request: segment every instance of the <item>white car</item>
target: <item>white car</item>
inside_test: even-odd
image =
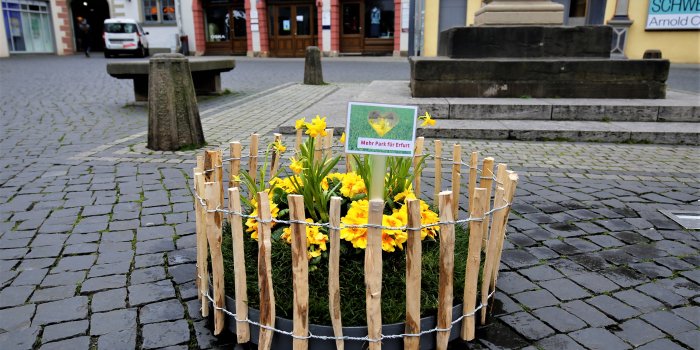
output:
[[[143,28],[135,20],[124,18],[114,18],[104,20],[104,31],[103,35],[104,43],[104,54],[106,59],[119,54],[126,54],[133,55],[137,57],[145,57],[149,55],[149,47],[147,38],[148,32],[144,32]]]

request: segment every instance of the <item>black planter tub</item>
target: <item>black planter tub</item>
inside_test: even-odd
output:
[[[292,350],[293,337],[275,331],[272,342],[272,350]],[[326,350],[335,348],[335,340],[325,340],[309,338],[309,350]],[[382,334],[386,336],[405,333],[405,323],[400,323],[382,325]],[[309,329],[312,335],[334,337],[333,327],[310,324]],[[403,350],[403,338],[383,339],[382,344],[382,350]],[[421,335],[420,349],[434,349],[437,331]],[[367,327],[357,327],[343,327],[343,336],[356,337],[367,337]],[[369,342],[365,341],[345,339],[344,343],[347,350],[363,350],[368,348]],[[275,328],[291,333],[293,329],[293,321],[285,318],[275,317]],[[436,327],[436,316],[429,316],[421,319],[421,331],[429,330]],[[259,327],[250,323],[250,342],[258,345],[259,335]],[[460,336],[462,320],[453,325],[449,338],[450,342]],[[236,323],[232,316],[226,315],[226,327],[231,333],[236,334]],[[259,310],[252,308],[248,308],[248,317],[251,321],[259,322]],[[452,321],[461,317],[463,305],[459,304],[452,308]],[[235,314],[235,299],[226,296],[226,309]],[[213,307],[210,313],[210,318],[213,314]]]

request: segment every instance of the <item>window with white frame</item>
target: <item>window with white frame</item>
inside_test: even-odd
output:
[[[171,24],[176,24],[175,7],[175,0],[142,0],[143,4],[144,22],[148,24],[158,23]]]

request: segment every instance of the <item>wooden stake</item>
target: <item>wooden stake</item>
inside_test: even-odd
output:
[[[200,169],[201,169],[202,173],[204,169],[204,154],[205,152],[200,153],[202,154],[197,154],[196,157],[196,167]]]
[[[476,188],[477,182],[477,178],[478,170],[477,172],[478,162],[478,152],[472,151],[470,159],[470,163],[468,189],[468,194],[469,212],[471,216],[474,206],[473,201],[474,195],[474,191]]]
[[[436,206],[439,205],[439,193],[441,192],[442,178],[442,144],[441,140],[434,140],[435,150],[435,163],[434,194],[434,203]]]
[[[489,209],[491,201],[492,187],[494,174],[493,173],[494,163],[494,159],[491,157],[486,157],[483,162],[481,178],[479,183],[479,187],[486,189],[487,207],[487,212]],[[490,220],[490,215],[485,215],[483,224],[482,239],[482,249],[486,249],[487,245],[489,224]]]
[[[277,171],[279,167],[281,154],[273,147],[271,164],[269,176],[271,180],[277,173]],[[274,142],[276,143],[280,143],[281,145],[281,139],[282,135],[279,133],[274,133]]]
[[[483,226],[484,221],[470,221],[470,234],[466,267],[466,272],[464,294],[463,300],[464,302],[463,314],[473,313],[476,306],[476,298],[479,273]],[[488,200],[486,197],[485,189],[476,187],[474,199],[474,210],[471,218],[482,218],[488,206]],[[465,316],[462,326],[461,339],[468,341],[474,340],[475,335],[475,315]]]
[[[232,158],[230,162],[230,174],[229,187],[239,187],[240,180],[237,180],[240,174],[241,155],[242,153],[241,146],[241,142],[236,141],[230,143],[230,158]]]
[[[353,171],[353,168],[352,163],[353,159],[351,155],[347,153],[345,153],[344,156],[345,157],[345,161],[346,173],[349,173]]]
[[[260,219],[258,222],[258,246],[259,250],[258,261],[258,280],[260,296],[260,323],[269,327],[274,327],[275,323],[275,300],[272,282],[271,251],[271,215],[268,194],[265,192],[257,192],[258,211]],[[271,330],[259,328],[259,349],[263,349],[267,350],[271,349],[274,332]]]
[[[499,210],[493,213],[493,218],[489,238],[487,243],[484,267],[482,274],[481,297],[481,301],[482,305],[486,305],[488,301],[488,297],[494,263],[497,253],[496,249],[500,238],[502,225],[504,218],[505,210]],[[498,186],[496,190],[494,201],[494,209],[505,204],[505,192],[503,187]],[[485,324],[487,307],[482,307],[481,312],[481,323]]]
[[[452,177],[452,192],[453,196],[452,199],[453,211],[454,219],[457,220],[459,216],[459,201],[460,195],[461,173],[461,145],[455,144],[453,148],[453,154]]]
[[[416,199],[411,199],[407,201],[408,220],[407,226],[406,257],[406,313],[405,334],[420,334],[421,275],[421,262],[422,256],[421,233],[420,229],[421,225],[421,220],[420,201]],[[420,336],[413,337],[404,337],[404,349],[408,350],[412,349],[416,350],[420,348]]]
[[[210,249],[212,268],[214,298],[214,305],[220,308],[225,308],[224,274],[223,259],[221,248],[222,238],[222,212],[211,212],[207,211],[206,218],[206,233]],[[217,208],[221,205],[220,198],[220,193],[221,183],[211,182],[205,183],[205,192],[207,207],[211,209]],[[214,335],[219,335],[224,328],[225,316],[222,310],[217,309],[214,313],[215,326],[214,331]]]
[[[204,172],[205,178],[205,182],[215,182],[220,185],[219,192],[219,202],[220,204],[224,203],[223,180],[222,152],[221,150],[208,150],[205,152],[204,165],[205,169]],[[207,207],[210,209],[214,209],[217,207]]]
[[[494,262],[494,267],[492,271],[491,291],[495,290],[502,253],[503,245],[505,238],[505,234],[509,217],[511,206],[510,206],[505,209],[504,214],[505,217],[500,230],[499,239],[497,246],[497,256]],[[508,170],[508,179],[506,182],[505,191],[506,201],[511,204],[513,203],[514,196],[518,181],[518,174]]]
[[[293,332],[295,336],[304,337],[308,336],[309,285],[308,282],[308,254],[306,230],[306,225],[302,223],[293,223],[291,226],[292,248],[293,297]],[[305,212],[303,196],[299,195],[288,195],[288,200],[290,211],[290,219],[294,221],[305,222]],[[296,350],[303,350],[308,348],[308,339],[301,339],[293,338],[293,348]]]
[[[366,309],[367,315],[368,337],[372,340],[377,340],[369,342],[369,350],[377,350],[381,349],[381,329],[382,325],[381,316],[381,298],[382,276],[382,229],[375,227],[371,227],[367,229],[367,245],[365,251],[365,274],[366,296]],[[369,203],[369,213],[368,222],[372,225],[382,225],[384,201],[380,199],[372,199]]]
[[[201,206],[201,202],[197,201],[196,216],[201,220],[197,220],[199,228],[196,232],[197,236],[197,258],[199,262],[197,270],[200,282],[199,296],[202,296],[209,291],[208,250],[208,244],[206,230],[206,208]],[[195,174],[195,188],[200,198],[205,198],[205,183],[203,173]],[[209,313],[209,302],[207,298],[202,298],[201,312],[203,317],[208,317]],[[208,207],[209,203],[204,199]]]
[[[339,272],[340,244],[339,231],[340,223],[341,204],[342,198],[335,196],[331,198],[329,217],[331,229],[330,228],[329,273],[329,307],[330,315],[335,337],[343,337],[341,314]],[[340,350],[344,350],[344,341],[341,339],[336,339],[336,349]]]
[[[256,182],[257,176],[258,150],[259,136],[256,132],[251,135],[251,142],[249,152],[249,173],[254,183]],[[254,195],[254,189],[249,189],[250,193],[248,194],[251,199]]]
[[[331,159],[332,157],[332,145],[334,129],[330,128],[326,129],[327,134],[324,139],[324,143],[323,147],[325,150],[325,155],[327,159]]]
[[[314,144],[314,163],[320,163],[322,159],[323,151],[323,137],[319,135],[315,137]]]
[[[455,242],[454,223],[450,224],[440,224],[440,261],[439,286],[437,328],[451,328],[453,300],[454,249]],[[452,210],[452,194],[449,190],[439,193],[439,202],[440,222],[453,222],[454,218]],[[449,341],[450,331],[438,331],[436,337],[436,345],[437,349],[446,350]]]
[[[234,277],[236,309],[236,330],[237,342],[241,344],[249,342],[250,338],[250,334],[249,325],[247,321],[248,315],[248,306],[246,274],[246,264],[244,252],[244,232],[242,224],[242,217],[237,214],[228,214],[228,220],[231,227],[232,243],[234,266]],[[229,189],[229,213],[242,213],[241,203],[239,189],[236,187]]]
[[[300,152],[300,151],[302,140],[303,129],[301,128],[296,130],[295,143],[295,150],[297,153]]]
[[[418,169],[419,164],[419,160],[420,160],[423,154],[424,144],[424,137],[417,137],[416,140],[414,156],[413,161],[414,174],[413,189],[417,197],[420,197],[420,186],[422,169]]]
[[[202,296],[200,292],[201,290],[200,283],[199,267],[204,264],[202,257],[204,256],[201,251],[203,248],[199,243],[200,237],[202,234],[202,227],[204,220],[201,216],[201,212],[200,208],[201,204],[197,196],[199,194],[199,190],[197,188],[197,177],[202,176],[202,172],[201,168],[194,167],[193,170],[193,176],[192,180],[194,187],[195,196],[193,196],[193,200],[195,215],[195,230],[197,242],[196,249],[196,255],[197,275],[195,279],[198,299],[201,300]]]

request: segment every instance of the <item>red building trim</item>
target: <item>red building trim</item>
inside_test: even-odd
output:
[[[253,0],[244,0],[244,8],[247,20],[246,22],[247,30],[246,37],[246,41],[247,53],[253,53],[252,25],[250,19],[251,7],[249,2]]]
[[[260,41],[260,53],[259,53],[261,57],[269,57],[269,38],[267,18],[267,8],[265,0],[258,0],[256,5],[258,12],[259,33]]]
[[[201,0],[193,0],[192,5],[194,28],[195,32],[194,45],[194,50],[197,55],[203,55],[205,51],[206,44],[205,43],[204,22],[203,17],[203,11],[202,7]]]
[[[395,12],[394,25],[394,54],[400,54],[400,48],[401,26],[401,0],[394,0],[395,8],[394,7]]]
[[[340,45],[340,7],[339,0],[331,0],[331,51],[338,52]]]
[[[322,52],[325,50],[327,51],[327,48],[323,47],[323,39],[322,18],[323,0],[316,0],[317,14],[316,20],[317,22],[317,42],[316,46],[319,47]]]

